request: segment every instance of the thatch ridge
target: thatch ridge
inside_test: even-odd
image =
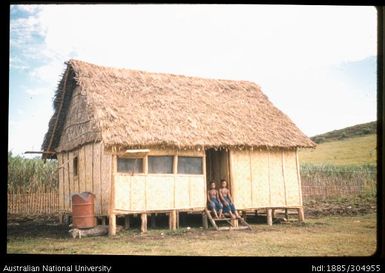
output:
[[[80,87],[86,98],[89,116],[93,119],[95,134],[100,136],[106,146],[118,145],[123,146],[155,146],[160,145],[181,147],[224,147],[229,148],[237,146],[274,148],[315,147],[314,143],[297,128],[290,118],[274,106],[262,92],[259,86],[249,81],[238,81],[209,79],[171,74],[155,73],[119,68],[104,67],[77,60],[70,60],[67,64],[67,68],[74,73],[68,73],[68,82]],[[62,113],[58,113],[58,104],[63,92],[62,87],[63,77],[55,96],[55,113],[51,119],[42,149],[47,150],[70,150],[89,141],[98,141],[92,138],[84,139],[83,143],[59,143],[61,132],[60,126],[53,131],[53,124],[58,116],[64,124],[66,107],[62,107]],[[52,146],[48,147],[49,140],[53,133],[54,139]],[[68,96],[64,96],[68,103]]]

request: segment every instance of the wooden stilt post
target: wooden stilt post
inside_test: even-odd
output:
[[[289,215],[287,207],[285,210],[285,217],[288,222],[289,219]]]
[[[179,211],[176,211],[176,229],[179,229]]]
[[[151,228],[156,228],[156,220],[154,212],[152,215],[151,213],[150,220],[150,224]]]
[[[110,192],[109,207],[109,229],[108,227],[109,232],[108,232],[110,236],[116,235],[116,215],[114,211],[115,207],[115,188],[117,165],[117,156],[113,154],[112,159],[112,165],[111,169],[112,175]]]
[[[206,213],[202,213],[202,224],[204,229],[208,229],[208,218]]]
[[[298,209],[298,219],[300,222],[304,222],[304,211],[303,207],[299,208]]]
[[[59,216],[59,223],[62,224],[63,224],[64,220],[64,216],[63,213],[60,213]]]
[[[131,216],[127,215],[125,217],[125,221],[124,225],[125,229],[129,229],[130,225],[130,218],[129,217]]]
[[[112,236],[116,235],[116,215],[114,214],[110,214],[109,217],[109,225],[108,232],[110,236]]]
[[[103,216],[101,217],[102,221],[102,225],[106,225],[106,216]]]
[[[273,221],[273,216],[272,218],[273,212],[272,214],[272,209],[267,209],[267,223],[270,227],[272,225]]]
[[[141,216],[141,232],[143,233],[147,232],[147,215],[146,213],[142,213]]]
[[[238,219],[231,219],[231,223],[232,227],[238,227]]]
[[[176,210],[172,210],[169,214],[169,229],[172,230],[176,230]]]

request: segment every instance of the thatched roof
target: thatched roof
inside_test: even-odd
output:
[[[181,147],[192,147],[201,146],[206,147],[229,148],[243,146],[247,147],[274,148],[314,147],[315,145],[308,137],[303,134],[289,118],[272,104],[255,83],[243,81],[220,80],[122,69],[99,66],[77,60],[70,60],[67,64],[67,68],[57,90],[54,101],[55,112],[50,122],[42,147],[44,151],[63,150],[70,150],[88,142],[103,141],[106,146],[121,145],[128,147],[161,145]],[[78,85],[86,102],[86,112],[92,131],[72,143],[59,143],[62,133],[73,90]]]

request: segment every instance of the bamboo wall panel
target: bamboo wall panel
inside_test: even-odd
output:
[[[62,167],[58,170],[59,178],[59,206],[60,210],[64,210],[65,209],[64,202],[64,176],[63,167],[64,169],[63,162],[62,157],[63,157],[62,153],[59,153],[57,156],[58,160],[58,164]]]
[[[262,207],[266,207],[270,206],[270,200],[269,177],[269,173],[268,152],[264,151],[254,151],[250,153],[251,157],[252,186],[252,201],[253,199],[252,207],[255,208]]]
[[[147,176],[146,193],[147,193],[146,198],[146,210],[165,210],[174,208],[174,176],[163,176],[149,175]]]
[[[284,160],[286,185],[286,189],[287,205],[290,206],[301,206],[300,201],[300,191],[298,186],[298,182],[296,164],[296,158],[295,151],[285,151],[284,154]]]
[[[101,185],[102,189],[101,202],[102,200],[102,212],[103,216],[108,214],[109,205],[108,207],[109,201],[110,192],[111,178],[111,170],[112,158],[111,154],[105,153],[103,145],[101,145],[102,147],[101,152],[102,150],[102,157],[101,155],[102,160],[101,163],[102,181]]]
[[[65,210],[70,211],[71,211],[71,203],[70,205],[71,200],[69,184],[68,169],[68,161],[67,163],[68,158],[67,153],[63,153],[62,156],[62,160],[64,161],[63,166],[63,174],[64,192],[64,196]]]
[[[285,197],[284,182],[282,172],[282,152],[280,151],[274,152],[276,151],[270,151],[270,178],[271,200],[271,205],[272,207],[281,206],[285,206]]]
[[[70,158],[69,152],[66,152],[66,162],[65,166],[66,170],[65,171],[67,175],[67,179],[68,178],[66,183],[68,183],[68,187],[69,203],[69,207],[72,211],[72,195],[74,191],[74,190],[71,184],[71,180],[70,165],[74,164],[73,163]]]
[[[74,157],[78,156],[78,152],[77,151],[75,152],[69,152],[69,158],[70,162],[69,167],[69,176],[70,186],[72,194],[76,193],[80,193],[79,186],[79,182],[78,175],[76,176],[74,176],[74,164],[73,166]]]
[[[189,185],[190,181],[188,176],[176,176],[175,179],[175,207],[180,209],[189,208],[190,206],[190,198]]]
[[[131,195],[136,193],[132,193],[130,189],[131,189],[132,176],[123,176],[117,175],[116,178],[116,183],[115,188],[116,186],[115,197],[115,208],[118,209],[127,210],[131,210]]]
[[[85,171],[85,157],[84,146],[83,146],[79,149],[78,158],[78,170],[79,188],[79,192],[84,192],[85,190],[85,176],[86,178]]]
[[[252,208],[251,199],[251,194],[250,185],[251,181],[250,172],[250,157],[248,152],[240,151],[231,151],[232,167],[233,180],[232,181],[231,192],[236,209]]]
[[[204,177],[202,176],[189,176],[190,199],[190,208],[202,208],[206,207],[207,202],[206,191],[206,182]]]
[[[93,174],[92,176],[93,170],[93,144],[88,144],[84,146],[85,162],[85,191],[87,192],[91,192],[95,194],[94,192],[93,185]]]
[[[101,166],[100,161],[101,155],[100,151],[101,147],[100,143],[96,143],[94,144],[93,145],[93,173],[92,171],[93,177],[93,192],[95,195],[95,212],[97,215],[101,215],[101,196],[102,192],[101,183],[101,173],[100,175]]]
[[[146,206],[146,177],[144,176],[132,176],[130,177],[131,181],[131,187],[130,191],[131,203],[131,209],[134,210],[144,210],[146,209],[145,204]]]

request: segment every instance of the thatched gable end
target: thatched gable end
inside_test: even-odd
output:
[[[207,79],[169,74],[153,73],[124,69],[103,67],[77,60],[70,60],[67,64],[67,68],[56,92],[54,104],[55,112],[49,123],[49,129],[46,134],[42,148],[46,151],[60,151],[73,149],[88,142],[103,141],[106,146],[117,145],[130,146],[143,145],[147,146],[162,145],[181,147],[232,147],[236,146],[257,147],[280,147],[284,148],[305,147],[315,147],[314,143],[300,131],[290,119],[270,102],[257,85],[251,82]],[[70,107],[76,86],[84,103],[84,112],[88,119],[86,128],[81,131],[82,122],[72,121],[79,127],[80,133],[73,138],[63,137]]]

